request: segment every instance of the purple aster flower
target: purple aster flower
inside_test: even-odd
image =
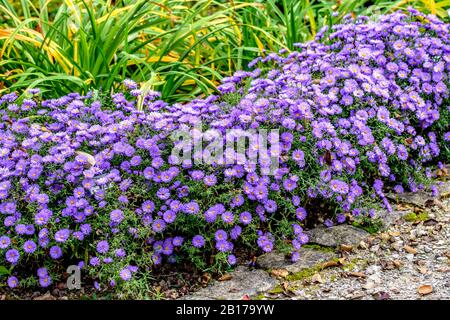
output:
[[[90,224],[83,224],[80,226],[80,230],[85,236],[90,234],[91,232],[91,228]]]
[[[5,249],[10,245],[11,241],[9,237],[5,236],[1,236],[0,239],[0,249]]]
[[[231,201],[231,206],[233,207],[237,207],[241,206],[244,202],[244,198],[241,194],[237,194],[239,195],[234,196]]]
[[[341,214],[339,214],[335,217],[337,218],[337,222],[340,224],[345,222],[346,218],[345,215]]]
[[[216,249],[221,252],[226,252],[231,250],[232,248],[232,244],[230,242],[223,240],[216,242]]]
[[[162,260],[162,258],[160,254],[156,253],[152,255],[152,260],[154,264],[154,265],[158,265],[161,264]]]
[[[164,242],[162,247],[162,251],[161,251],[163,254],[168,256],[172,254],[173,252],[174,247],[171,240],[169,239],[165,241]]]
[[[42,288],[46,288],[51,285],[52,281],[52,278],[50,276],[46,275],[47,276],[41,277],[39,279],[39,283]]]
[[[251,223],[252,219],[252,217],[250,213],[246,211],[245,211],[241,213],[239,219],[242,224],[247,225]]]
[[[220,229],[215,232],[215,237],[216,241],[218,241],[227,240],[228,236],[226,232],[227,231],[225,231],[221,229]]]
[[[230,265],[235,265],[237,263],[237,259],[236,259],[235,255],[231,254],[229,256],[228,254],[227,260]]]
[[[296,210],[296,216],[298,220],[302,221],[306,218],[307,214],[306,210],[302,207],[298,207]]]
[[[126,256],[126,253],[124,249],[122,248],[118,248],[120,249],[116,249],[115,252],[115,256],[119,258],[122,258]]]
[[[308,243],[309,239],[309,238],[306,234],[302,233],[298,235],[297,234],[297,238],[301,244],[304,244]]]
[[[194,214],[198,213],[199,209],[199,208],[198,204],[194,201],[191,201],[183,206],[183,212],[185,212],[187,214]]]
[[[19,285],[19,280],[14,276],[10,276],[7,281],[8,286],[12,289],[15,288]]]
[[[167,210],[165,213],[164,211],[163,218],[166,223],[171,223],[175,221],[176,217],[176,213],[171,210]]]
[[[205,242],[204,238],[200,235],[197,235],[193,237],[192,242],[193,246],[197,248],[200,248],[204,246]]]
[[[40,279],[41,278],[49,275],[48,274],[47,268],[43,267],[39,268],[38,267],[37,274]]]
[[[241,227],[237,225],[233,227],[230,232],[230,238],[234,240],[236,240],[240,235],[242,231],[242,227]]]
[[[291,179],[285,179],[283,182],[283,186],[285,190],[290,192],[294,190],[297,186],[296,182]]]
[[[119,274],[122,280],[127,281],[131,280],[132,276],[132,272],[128,269],[130,268],[123,268],[120,272]]]
[[[58,246],[52,246],[50,249],[49,254],[50,252],[50,257],[55,260],[61,258],[62,256],[62,249]]]
[[[120,209],[118,209],[111,211],[110,216],[111,223],[112,222],[117,224],[122,222],[124,218],[124,214],[123,213]]]
[[[18,261],[20,257],[20,254],[18,250],[14,249],[11,249],[6,252],[5,257],[8,262],[12,264],[16,264]]]
[[[184,240],[184,238],[180,236],[177,236],[173,238],[172,243],[174,246],[178,247],[182,245]]]
[[[166,188],[160,188],[157,192],[157,197],[162,200],[167,200],[170,196],[170,190]]]
[[[97,242],[97,246],[96,249],[98,253],[103,254],[107,253],[109,250],[109,245],[107,241],[105,240]]]
[[[152,228],[154,232],[163,232],[165,230],[166,226],[166,224],[164,220],[160,219],[156,219],[152,224]]]
[[[89,263],[90,265],[94,267],[99,266],[101,262],[99,258],[97,257],[91,257]]]
[[[293,230],[295,235],[298,235],[302,233],[303,232],[303,228],[299,225],[294,223],[293,225],[292,223]]]
[[[273,200],[268,200],[264,203],[264,207],[267,212],[272,213],[276,212],[277,208],[277,205],[275,201]]]
[[[215,175],[206,175],[203,180],[205,184],[205,185],[210,186],[214,186],[217,182],[217,177],[216,179]]]
[[[34,253],[37,247],[37,246],[35,242],[31,240],[27,240],[24,244],[23,246],[24,252],[30,254]]]
[[[58,231],[57,231],[54,236],[56,242],[58,242],[63,243],[67,241],[70,235],[70,230],[66,229],[62,229]]]
[[[222,214],[222,219],[225,223],[230,224],[232,224],[234,221],[234,216],[232,212],[228,211],[227,211]]]
[[[155,207],[154,201],[148,200],[144,202],[143,201],[142,208],[143,212],[150,213],[152,213],[154,211]]]

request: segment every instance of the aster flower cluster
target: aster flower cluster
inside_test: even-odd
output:
[[[24,264],[35,267],[40,285],[45,287],[62,275],[52,274],[61,264],[74,262],[103,284],[111,286],[132,280],[164,262],[175,263],[185,256],[202,267],[213,253],[220,263],[235,264],[237,259],[233,253],[237,245],[255,245],[264,253],[273,250],[279,241],[290,244],[293,260],[298,260],[300,247],[309,241],[301,225],[319,205],[333,213],[326,224],[343,223],[349,215],[374,215],[366,201],[376,202],[390,210],[385,188],[392,187],[395,192],[414,191],[425,187],[424,181],[432,177],[431,167],[449,158],[450,122],[449,92],[450,50],[449,25],[413,10],[380,17],[376,23],[364,17],[334,27],[329,37],[323,40],[323,29],[314,41],[298,45],[299,50],[291,53],[270,54],[251,63],[251,71],[241,71],[223,81],[220,95],[194,100],[186,104],[169,105],[158,99],[158,93],[141,91],[136,83],[127,79],[124,83],[125,91],[112,94],[109,104],[89,94],[84,96],[75,93],[56,99],[42,101],[36,88],[23,100],[13,93],[0,96],[0,260],[12,271],[6,283],[12,288],[19,285],[21,274],[15,274],[15,267]],[[264,174],[265,159],[234,164],[219,162],[197,165],[193,160],[180,163],[171,154],[170,133],[178,129],[192,128],[200,123],[223,133],[230,129],[276,128],[280,130],[279,167],[273,175]],[[238,103],[229,103],[237,95]],[[436,186],[430,189],[436,195]]]

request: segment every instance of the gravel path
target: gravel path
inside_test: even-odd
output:
[[[380,300],[397,299],[450,299],[450,180],[440,185],[441,195],[434,199],[427,191],[392,197],[394,212],[379,211],[384,230],[372,235],[362,230],[345,224],[330,228],[318,227],[309,231],[310,241],[317,244],[302,248],[299,262],[291,263],[282,253],[272,252],[259,257],[257,261],[258,269],[251,269],[242,265],[235,271],[223,277],[224,281],[214,281],[208,286],[180,299],[245,299],[262,300],[285,299],[299,300],[310,299],[376,299]]]
[[[435,202],[425,211],[429,214],[424,221],[406,221],[403,217],[397,220],[383,232],[370,237],[363,241],[357,247],[343,246],[339,252],[339,258],[338,265],[327,268],[297,280],[290,280],[289,276],[284,279],[279,277],[281,285],[270,292],[266,292],[259,296],[260,299],[397,299],[450,299],[450,199]],[[407,206],[399,205],[403,209],[411,209]]]

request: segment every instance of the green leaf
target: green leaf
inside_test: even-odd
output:
[[[10,272],[6,267],[2,266],[0,266],[0,276],[7,275],[11,274],[10,273]]]

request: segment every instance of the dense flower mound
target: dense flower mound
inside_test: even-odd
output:
[[[235,264],[234,249],[238,246],[258,247],[267,252],[278,246],[291,251],[293,260],[298,259],[298,249],[309,240],[302,228],[307,215],[314,215],[318,210],[329,213],[327,224],[344,222],[348,216],[373,216],[377,204],[391,210],[385,194],[388,187],[400,192],[425,188],[432,175],[432,168],[449,158],[449,93],[450,47],[449,26],[430,16],[425,17],[413,10],[407,14],[399,13],[381,17],[377,23],[363,17],[335,27],[328,39],[320,39],[325,29],[314,41],[299,45],[299,52],[271,54],[252,63],[257,68],[228,77],[219,88],[221,94],[183,104],[169,105],[158,99],[158,93],[141,90],[131,79],[124,82],[125,90],[107,97],[74,94],[41,102],[38,89],[30,90],[29,97],[20,100],[14,92],[0,97],[2,121],[0,125],[0,262],[10,274],[5,279],[10,287],[39,284],[44,288],[60,279],[68,264],[77,264],[102,286],[124,285],[145,288],[139,281],[147,281],[149,270],[163,263],[176,263],[184,258],[202,268],[213,265],[217,268]],[[276,155],[279,167],[272,175],[265,172],[270,163],[264,156],[254,163],[227,149],[224,157],[242,159],[233,164],[219,159],[207,164],[194,162],[210,151],[202,149],[182,161],[172,154],[174,143],[169,136],[177,129],[190,130],[208,142],[211,128],[223,134],[229,129],[280,129],[279,148],[270,145],[268,152]],[[259,148],[250,142],[246,152]],[[269,134],[269,142],[274,142],[276,137]],[[197,129],[200,123],[204,133]]]

